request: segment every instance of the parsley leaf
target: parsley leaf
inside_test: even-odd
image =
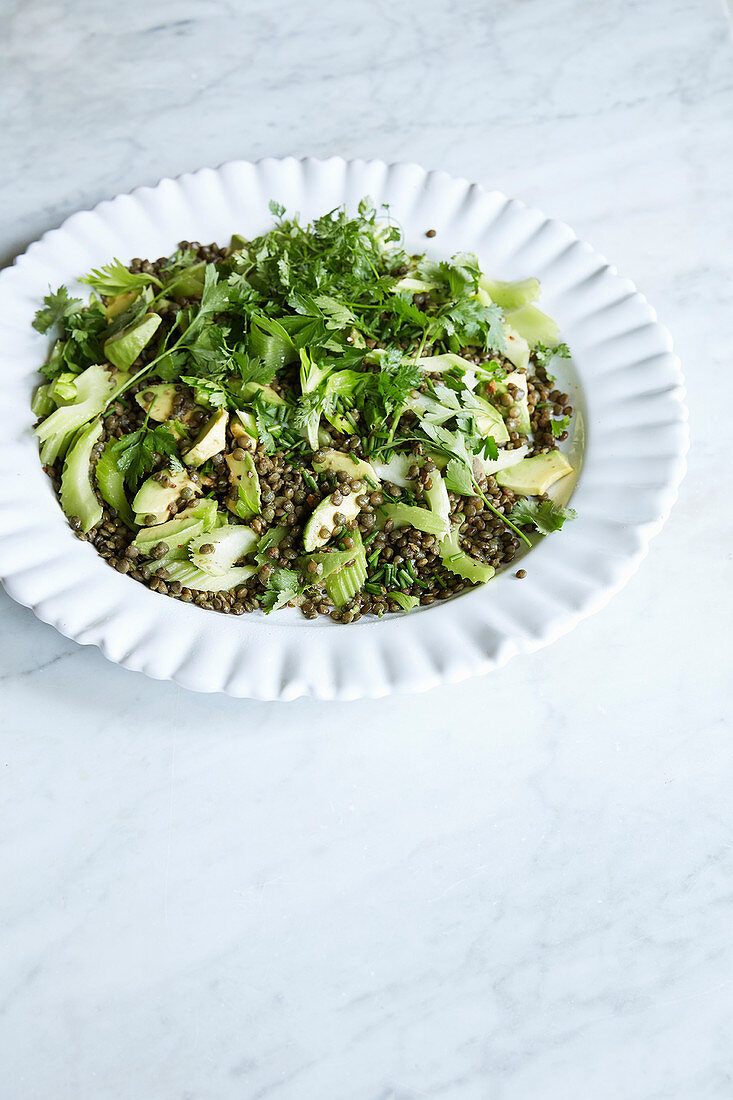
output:
[[[274,380],[276,373],[276,368],[272,363],[266,364],[257,356],[253,356],[236,350],[232,355],[232,359],[240,374],[243,384],[254,383],[266,385]]]
[[[146,426],[124,436],[112,444],[111,453],[115,460],[118,469],[124,476],[125,482],[132,488],[147,473],[153,469],[158,454],[178,458],[178,441],[172,431],[163,424],[152,429]]]
[[[47,333],[53,326],[60,323],[70,316],[79,312],[82,308],[83,302],[79,299],[69,297],[68,292],[65,286],[61,286],[55,292],[51,291],[43,300],[43,307],[36,312],[32,327],[42,334]]]
[[[555,438],[558,438],[568,426],[571,417],[567,415],[560,419],[551,421],[551,427],[552,433]]]
[[[215,382],[195,376],[181,375],[180,381],[194,389],[194,402],[202,405],[207,404],[213,408],[222,408],[227,406],[228,402],[227,393]]]
[[[377,376],[377,385],[384,405],[385,413],[389,415],[403,407],[411,391],[419,386],[423,377],[422,372],[413,360],[406,358],[399,349],[391,348],[380,359],[380,370]]]
[[[303,591],[298,573],[294,570],[281,567],[275,567],[266,585],[265,592],[260,601],[261,605],[267,613],[280,608],[299,595]]]
[[[528,499],[524,499],[515,504],[509,517],[514,523],[524,526],[533,525],[540,534],[547,535],[562,528],[565,521],[575,519],[577,514],[573,509],[558,507],[550,500],[540,502]]]
[[[474,486],[473,479],[469,470],[464,463],[455,458],[451,458],[446,467],[444,472],[445,484],[449,491],[463,495],[474,496]]]
[[[498,459],[498,448],[495,440],[493,436],[490,435],[486,437],[478,448],[476,453],[482,455],[486,460],[495,461]]]
[[[551,382],[555,382],[555,377],[548,373],[546,369],[555,357],[567,359],[571,357],[571,352],[566,343],[560,343],[553,348],[549,348],[542,344],[538,344],[533,350],[533,354],[537,367],[545,370],[547,373],[547,380]]]
[[[161,288],[161,281],[151,274],[130,272],[119,259],[114,258],[112,262],[99,269],[94,269],[88,274],[80,278],[79,282],[89,285],[98,293],[107,297],[111,297],[147,286],[152,283]]]

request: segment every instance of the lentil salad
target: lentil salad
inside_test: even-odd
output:
[[[569,354],[553,322],[534,305],[540,290],[537,279],[505,284],[486,278],[472,253],[439,262],[405,251],[400,231],[363,200],[354,219],[338,208],[305,227],[272,203],[273,228],[253,241],[234,236],[228,248],[182,241],[173,256],[111,264],[82,278],[94,293],[86,305],[62,288],[46,297],[34,327],[57,334],[43,371],[47,379],[33,396],[42,459],[73,530],[118,571],[164,595],[232,615],[296,605],[308,619],[324,613],[341,622],[429,605],[487,581],[536,535],[556,532],[573,512],[556,507],[545,491],[572,468],[557,446],[566,439],[573,408],[548,371],[553,356]]]

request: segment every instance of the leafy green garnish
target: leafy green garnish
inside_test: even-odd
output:
[[[575,519],[577,514],[573,509],[559,507],[550,500],[542,501],[524,499],[516,503],[510,514],[510,519],[515,523],[521,526],[533,525],[540,534],[545,535],[561,529],[566,520]]]
[[[267,614],[280,608],[299,595],[304,591],[304,587],[300,584],[299,574],[294,570],[282,567],[275,567],[266,585],[264,594],[259,602]]]
[[[32,327],[44,335],[55,325],[60,323],[70,316],[79,312],[83,306],[81,299],[69,297],[68,292],[65,286],[61,286],[55,292],[51,291],[43,300],[43,307],[36,312]]]
[[[570,415],[565,415],[563,418],[551,421],[551,427],[552,433],[555,438],[558,438],[568,426],[570,419]]]
[[[129,487],[134,487],[141,478],[152,470],[155,464],[157,455],[166,455],[174,459],[178,459],[178,441],[172,431],[165,424],[151,428],[145,426],[116,440],[111,446],[110,452]]]
[[[537,344],[533,351],[533,354],[537,367],[544,369],[547,374],[548,381],[554,382],[556,378],[547,372],[547,368],[552,360],[556,357],[566,359],[571,357],[571,352],[566,343],[560,343],[553,348],[549,348],[542,344]]]
[[[151,274],[130,272],[120,260],[116,258],[111,262],[100,269],[94,269],[88,274],[80,278],[79,282],[89,285],[98,293],[107,297],[111,297],[134,290],[140,289],[151,284],[161,287],[160,279]]]

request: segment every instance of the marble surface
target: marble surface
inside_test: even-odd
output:
[[[385,3],[381,0],[163,0],[112,5],[101,0],[5,0],[0,13],[4,58],[0,79],[0,255],[5,260],[75,210],[143,182],[231,158],[290,153],[412,159],[496,186],[566,220],[638,282],[672,330],[687,373],[694,448],[679,503],[639,573],[609,607],[551,647],[486,678],[417,698],[348,705],[267,705],[196,696],[125,671],[66,641],[0,593],[0,1045],[3,1100],[581,1100],[720,1100],[733,1096],[733,886],[730,691],[730,471],[725,390],[731,358],[733,59],[725,6],[715,0],[464,0]]]

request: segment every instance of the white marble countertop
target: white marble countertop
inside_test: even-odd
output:
[[[194,695],[111,666],[97,652],[72,645],[0,593],[0,1039],[3,1100],[602,1100],[717,1100],[733,1096],[733,888],[730,693],[730,447],[725,395],[730,376],[733,231],[733,58],[724,8],[718,0],[456,0],[452,3],[367,0],[130,0],[121,8],[94,0],[5,0],[0,85],[0,256],[5,260],[75,210],[143,182],[232,158],[294,153],[412,159],[499,187],[567,221],[636,281],[674,333],[687,375],[694,447],[679,503],[639,573],[609,607],[551,647],[485,679],[418,698],[349,705],[262,705]]]

